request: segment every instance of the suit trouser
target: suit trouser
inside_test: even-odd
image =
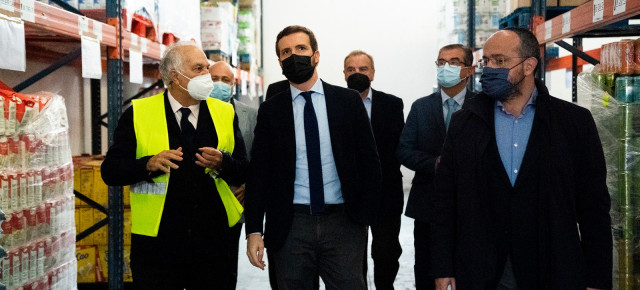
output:
[[[269,278],[269,282],[272,290],[279,290],[277,279],[276,271],[275,258],[273,253],[267,249],[266,248],[267,260],[268,264],[267,265]],[[313,287],[314,290],[318,290],[319,288],[319,275],[316,274],[314,278]]]
[[[402,253],[402,249],[399,240],[399,235],[401,224],[401,214],[383,218],[376,223],[371,225],[372,240],[371,253],[374,264],[374,280],[376,288],[380,290],[390,289],[394,289],[393,285],[399,269],[399,259]],[[365,252],[364,266],[365,270],[365,280],[366,276],[367,261]]]
[[[279,288],[285,290],[293,289],[298,290],[313,289],[314,276],[319,274],[325,284],[327,290],[336,289],[365,289],[364,282],[362,263],[367,242],[366,226],[353,222],[346,212],[344,206],[337,206],[335,211],[328,211],[322,215],[311,215],[308,206],[295,205],[291,229],[281,249],[274,253]]]
[[[229,240],[229,245],[228,260],[226,268],[227,274],[227,278],[225,286],[225,289],[230,290],[236,289],[238,273],[238,261],[239,245],[239,241],[242,229],[243,223],[240,222],[230,229]]]
[[[416,289],[419,290],[431,290],[435,289],[435,280],[429,275],[430,265],[430,243],[431,237],[430,228],[431,230],[430,224],[416,220],[414,221],[414,236],[415,258],[414,272]]]

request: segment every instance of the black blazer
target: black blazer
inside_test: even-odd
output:
[[[495,140],[494,112],[495,102],[490,96],[481,93],[465,102],[465,109],[453,114],[435,180],[435,190],[431,197],[433,211],[431,248],[432,266],[433,277],[455,277],[458,289],[485,289],[490,282],[500,277],[507,253],[510,253],[514,272],[519,289],[584,289],[588,287],[609,290],[612,286],[612,239],[609,196],[606,179],[607,174],[603,150],[593,118],[588,110],[550,96],[543,82],[537,81],[538,96],[535,105],[535,115],[526,150],[515,184],[512,188],[500,159]],[[504,192],[496,192],[505,186],[510,190]]]
[[[291,228],[293,213],[294,183],[295,176],[296,148],[292,101],[290,88],[271,98],[260,106],[251,156],[250,173],[246,185],[245,213],[247,234],[263,232],[263,219],[266,211],[266,223],[264,232],[265,246],[277,250],[282,246]],[[377,217],[380,199],[380,183],[381,178],[380,163],[369,121],[362,100],[357,92],[323,82],[333,155],[341,184],[342,193],[348,215],[357,223],[368,224]]]
[[[403,103],[401,99],[393,95],[372,89],[371,124],[376,143],[381,165],[382,175],[382,198],[381,217],[393,216],[401,214],[404,202],[404,197],[402,181],[402,175],[400,171],[400,163],[396,156],[396,152],[404,124],[404,120]]]
[[[201,101],[194,145],[195,148],[188,149],[180,141],[180,129],[165,92],[165,111],[170,149],[176,149],[183,146],[183,161],[175,163],[180,167],[176,170],[172,169],[158,236],[152,237],[132,235],[132,256],[146,263],[191,262],[212,261],[223,255],[219,250],[226,246],[220,237],[228,234],[229,229],[225,210],[212,178],[204,173],[204,168],[195,164],[195,149],[202,147],[216,147],[218,143],[215,125],[212,120],[205,101]],[[160,171],[149,174],[145,165],[152,156],[136,159],[136,137],[133,124],[133,110],[131,106],[123,114],[114,133],[114,140],[101,167],[102,177],[107,185],[114,186],[122,186],[136,183],[165,173]],[[244,183],[248,164],[244,145],[236,116],[234,124],[235,148],[233,154],[224,153],[221,173],[220,177],[233,186]],[[165,255],[157,255],[161,252],[173,258],[168,261]]]
[[[401,164],[415,172],[405,214],[410,217],[423,222],[429,222],[431,212],[428,206],[428,197],[433,191],[433,182],[435,167],[435,162],[441,151],[446,135],[446,128],[444,123],[441,92],[439,91],[428,96],[420,98],[413,103],[401,136],[397,152],[398,159]],[[474,96],[468,89],[465,98],[464,109],[467,100]]]
[[[267,88],[267,90],[265,96],[265,100],[267,100],[279,93],[284,91],[290,88],[290,84],[288,80],[282,80],[275,83],[270,84]]]

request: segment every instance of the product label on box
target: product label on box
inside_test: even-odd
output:
[[[616,15],[622,13],[626,11],[626,0],[614,0],[614,4],[613,15]]]
[[[552,21],[550,20],[545,22],[545,40],[547,40],[551,38],[552,34]]]
[[[571,22],[571,13],[570,11],[565,13],[562,16],[563,25],[562,26],[562,34],[568,33],[570,32]]]
[[[593,21],[594,23],[602,20],[603,19],[604,9],[604,0],[593,0]]]
[[[10,12],[14,12],[14,0],[0,0],[0,9],[2,9]]]
[[[34,14],[35,9],[34,4],[34,0],[21,0],[20,3],[21,14],[21,18],[26,21],[33,22],[35,22],[35,12]]]

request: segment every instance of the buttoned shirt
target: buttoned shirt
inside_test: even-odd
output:
[[[324,92],[321,80],[319,78],[310,90],[313,91],[311,97],[318,124],[322,170],[324,189],[324,198],[325,204],[339,204],[344,203],[341,190],[341,184],[339,179],[333,154]],[[310,204],[309,172],[306,148],[306,143],[304,125],[304,109],[306,101],[303,96],[300,95],[301,91],[290,85],[293,109],[296,146],[296,165],[294,185],[294,204]]]
[[[535,88],[530,98],[521,115],[516,117],[505,110],[503,104],[497,100],[494,112],[495,122],[495,131],[497,144],[502,163],[508,175],[512,186],[514,185],[520,170],[523,158],[526,150],[533,123],[535,111],[535,101],[539,92]]]
[[[369,119],[371,119],[371,115],[372,97],[372,90],[370,87],[369,90],[367,97],[363,100],[363,103],[367,112]]]

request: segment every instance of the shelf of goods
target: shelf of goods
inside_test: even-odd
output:
[[[8,90],[0,90],[0,164],[0,219],[2,231],[0,235],[0,289],[76,289],[75,224],[74,219],[73,170],[69,144],[67,115],[64,100],[61,96],[45,92],[29,95],[21,94]]]

